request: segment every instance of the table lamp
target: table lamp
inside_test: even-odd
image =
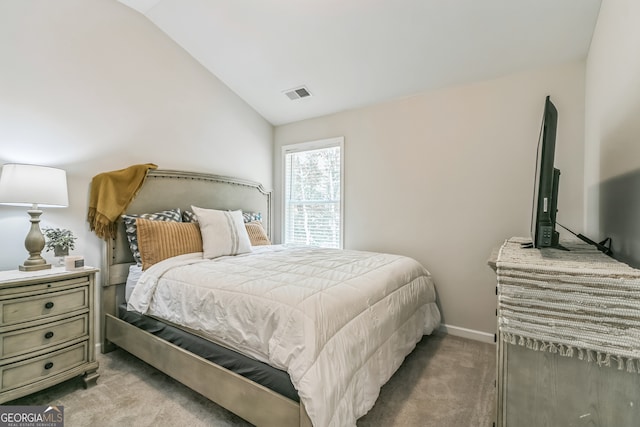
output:
[[[18,269],[22,271],[31,271],[48,269],[52,266],[40,255],[45,245],[45,239],[39,226],[41,211],[38,207],[68,207],[68,198],[66,174],[64,170],[50,167],[24,164],[4,164],[0,176],[0,204],[19,206],[31,206],[31,209],[27,211],[30,216],[31,227],[25,239],[25,247],[30,256]]]

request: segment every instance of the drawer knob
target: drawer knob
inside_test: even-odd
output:
[[[50,309],[54,307],[54,303],[50,301],[46,303],[45,303],[44,307],[47,309]]]
[[[44,365],[44,369],[48,370],[52,368],[53,366],[53,362],[48,362]]]
[[[54,336],[54,332],[50,331],[46,332],[48,333],[45,333],[44,337],[47,339],[49,339],[53,337]]]

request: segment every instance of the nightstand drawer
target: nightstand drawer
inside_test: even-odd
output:
[[[89,305],[88,297],[89,293],[88,285],[77,288],[63,291],[5,300],[0,301],[0,313],[1,317],[0,322],[3,326],[20,323],[72,312],[83,309],[88,309]]]
[[[86,341],[79,344],[38,357],[0,367],[1,388],[3,391],[8,390],[39,381],[79,366],[88,361],[87,350],[87,343]]]
[[[86,314],[39,326],[3,333],[0,337],[0,360],[25,354],[40,351],[53,346],[76,339],[89,336],[89,320]]]

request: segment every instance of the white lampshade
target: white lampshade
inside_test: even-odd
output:
[[[68,198],[66,174],[64,170],[50,167],[24,164],[5,164],[2,168],[0,179],[0,203],[9,205],[26,206],[37,205],[41,207],[68,207]]]

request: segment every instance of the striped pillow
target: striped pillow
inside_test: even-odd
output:
[[[142,264],[138,247],[137,232],[137,219],[141,218],[158,221],[175,221],[180,222],[182,216],[180,208],[173,209],[152,213],[125,215],[121,215],[125,226],[125,231],[134,260],[138,265],[142,265]]]
[[[204,258],[215,258],[221,256],[235,255],[251,251],[251,245],[248,234],[243,221],[242,211],[238,210],[234,211],[226,211],[201,208],[192,205],[192,210],[196,215],[199,224],[202,237]]]
[[[142,269],[145,270],[152,265],[163,260],[171,257],[189,253],[202,252],[203,248],[200,229],[197,223],[166,222],[149,220],[142,218],[137,218],[138,249],[140,253],[142,264]]]

